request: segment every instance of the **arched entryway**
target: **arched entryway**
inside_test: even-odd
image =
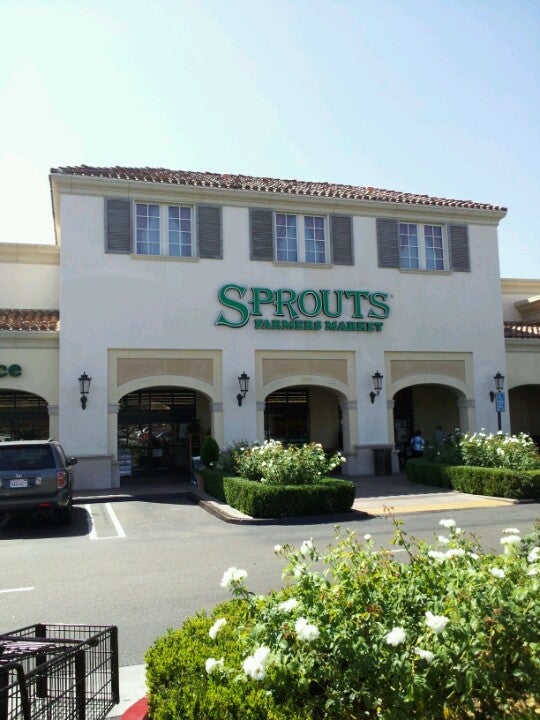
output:
[[[540,449],[540,385],[534,384],[530,384],[514,387],[509,390],[510,417],[511,431],[513,434],[526,433],[532,437]]]
[[[445,434],[451,433],[457,428],[464,430],[460,402],[462,395],[458,390],[444,385],[431,384],[419,384],[403,388],[395,394],[393,414],[395,446],[403,456],[412,436],[416,430],[420,429],[427,444],[431,444],[435,442],[434,434],[437,426],[441,426]]]
[[[9,390],[1,390],[0,395],[0,441],[7,440],[24,440],[45,439],[49,437],[49,422],[48,403],[44,398],[28,392]]]
[[[203,394],[191,389],[166,386],[164,387],[151,387],[135,391],[125,395],[119,400],[118,413],[118,456],[121,462],[127,458],[130,465],[132,475],[189,472],[191,456],[199,455],[203,437],[211,431],[209,401]]]
[[[318,442],[329,452],[343,449],[342,415],[340,405],[341,397],[333,390],[318,386],[291,386],[282,388],[269,394],[265,400],[264,420],[265,438],[279,440],[285,443],[301,444],[311,442]]]

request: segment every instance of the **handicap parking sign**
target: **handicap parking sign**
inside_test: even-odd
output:
[[[495,403],[496,405],[496,412],[504,412],[505,410],[505,393],[500,391],[496,393]]]

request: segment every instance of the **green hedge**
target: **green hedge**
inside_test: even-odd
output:
[[[203,473],[206,492],[244,513],[256,518],[267,518],[305,516],[346,512],[351,509],[355,495],[355,487],[352,482],[336,478],[325,478],[312,485],[288,486],[266,485],[239,477],[224,475],[217,471],[205,469]]]
[[[448,466],[432,463],[426,460],[418,458],[409,460],[406,465],[406,473],[409,480],[417,483],[452,489],[472,494],[520,499],[540,499],[540,470],[526,471],[521,471],[499,468],[490,468],[467,466]]]

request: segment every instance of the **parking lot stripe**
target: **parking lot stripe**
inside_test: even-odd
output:
[[[110,503],[106,503],[105,506],[108,512],[112,522],[116,530],[119,537],[126,537],[125,533]]]
[[[84,506],[87,512],[88,521],[89,539],[92,540],[100,540],[126,538],[126,535],[110,503],[105,503],[103,506],[107,512],[110,522],[114,528],[116,535],[98,535],[91,505]],[[101,522],[102,530],[103,532],[103,522]]]
[[[7,593],[17,592],[32,591],[36,588],[32,586],[32,587],[9,588],[7,589],[0,589],[0,594]]]

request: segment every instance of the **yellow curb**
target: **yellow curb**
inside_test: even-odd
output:
[[[454,510],[455,509],[466,509],[486,507],[496,507],[505,506],[512,503],[499,500],[477,500],[475,501],[460,501],[444,502],[439,504],[435,503],[424,503],[416,505],[398,506],[393,506],[390,502],[388,505],[380,507],[369,507],[369,505],[354,504],[354,509],[363,511],[372,515],[385,515],[389,510],[393,514],[400,514],[421,512]]]

